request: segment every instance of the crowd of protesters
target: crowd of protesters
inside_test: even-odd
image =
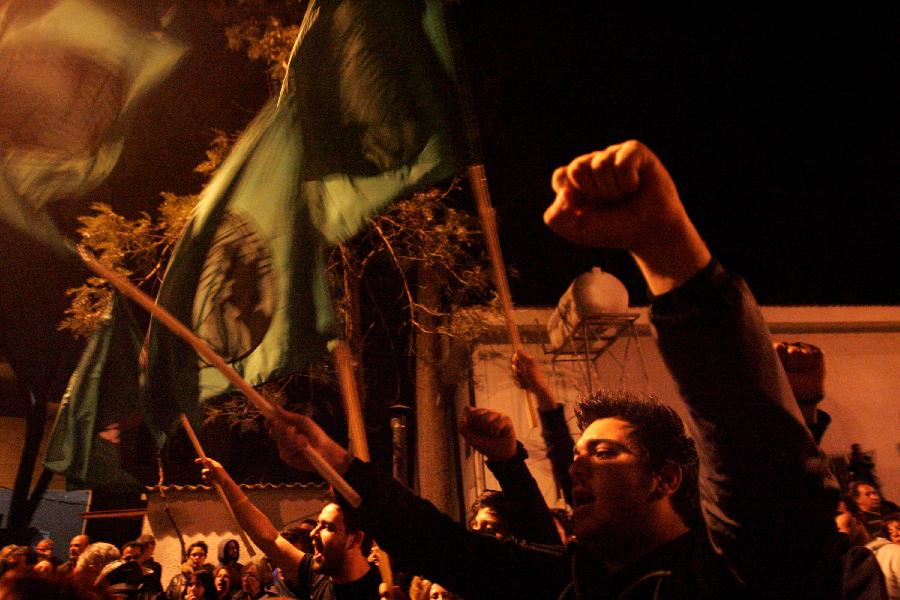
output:
[[[553,174],[554,201],[544,219],[555,232],[579,244],[627,249],[637,261],[653,296],[652,317],[662,355],[679,387],[690,416],[687,426],[670,407],[627,391],[596,393],[577,402],[576,415],[583,432],[576,443],[570,436],[562,411],[534,360],[522,351],[512,357],[512,372],[518,384],[534,392],[553,473],[569,509],[549,509],[525,462],[527,455],[508,417],[489,408],[465,408],[458,429],[469,446],[483,454],[502,489],[485,491],[472,506],[465,525],[456,522],[370,464],[356,459],[307,417],[282,412],[268,423],[283,461],[299,469],[311,470],[306,451],[311,447],[358,492],[360,504],[336,494],[313,521],[279,531],[214,459],[197,459],[205,479],[222,487],[240,524],[265,557],[241,564],[237,539],[222,540],[212,563],[208,546],[201,540],[188,545],[181,571],[164,583],[150,535],[118,547],[77,536],[70,543],[68,561],[59,564],[52,557],[53,541],[3,548],[0,600],[36,598],[245,599],[260,598],[434,600],[491,598],[666,599],[733,598],[900,599],[900,516],[870,477],[839,488],[818,445],[831,419],[817,407],[824,395],[824,356],[814,345],[772,341],[746,284],[714,259],[684,211],[672,180],[654,153],[635,141],[579,157]],[[872,472],[858,455],[855,473]]]

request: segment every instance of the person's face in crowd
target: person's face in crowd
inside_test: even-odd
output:
[[[314,551],[312,544],[311,533],[315,526],[315,525],[303,522],[297,527],[306,532],[306,537],[299,538],[295,545],[305,553],[312,554]]]
[[[322,510],[319,515],[316,527],[311,531],[311,538],[313,546],[313,567],[316,571],[330,575],[338,574],[343,566],[346,550],[353,544],[353,536],[346,531],[342,512],[338,504],[328,504]]]
[[[900,521],[896,520],[888,521],[885,526],[888,538],[892,543],[896,544],[900,544]]]
[[[857,493],[855,500],[859,508],[866,512],[875,512],[880,509],[881,499],[880,494],[874,486],[867,484],[860,484],[857,488]]]
[[[144,553],[141,561],[148,561],[152,559],[155,551],[155,542],[147,542],[144,547]]]
[[[71,539],[69,547],[69,554],[70,560],[74,560],[78,558],[87,545],[87,536],[83,535],[78,535]]]
[[[136,546],[127,546],[123,551],[121,555],[121,559],[126,562],[139,561],[143,555],[143,551],[140,547]]]
[[[844,502],[840,501],[837,507],[835,519],[836,526],[839,532],[847,535],[851,545],[865,545],[869,540],[869,536],[864,524],[857,519],[848,509]]]
[[[35,547],[35,550],[41,559],[50,560],[52,557],[54,546],[53,540],[49,539],[44,539],[39,541]]]
[[[486,507],[482,507],[478,511],[472,521],[471,530],[491,534],[500,539],[505,537],[507,533],[498,514],[490,508]]]
[[[431,586],[429,594],[429,600],[456,600],[457,596],[440,585],[434,582]]]
[[[251,595],[254,596],[260,592],[261,588],[261,579],[256,567],[254,566],[248,566],[243,570],[241,584],[242,582],[242,591]]]
[[[227,543],[225,547],[225,556],[227,560],[232,561],[236,561],[239,556],[239,546],[236,541],[232,540]]]
[[[217,593],[220,597],[224,597],[230,590],[230,578],[228,569],[225,568],[221,568],[216,571],[214,578],[214,582]]]
[[[190,567],[195,570],[200,568],[205,563],[207,554],[202,547],[195,546],[191,548],[190,547],[188,559]]]
[[[191,576],[190,582],[187,588],[185,596],[185,600],[200,600],[204,598],[206,591],[202,582],[197,576]]]
[[[585,429],[575,448],[575,457],[570,470],[573,482],[573,516],[575,537],[584,542],[616,542],[621,536],[646,520],[647,511],[643,509],[649,506],[653,488],[653,477],[643,463],[641,451],[629,435],[636,429],[632,423],[616,418],[604,418],[595,421]]]

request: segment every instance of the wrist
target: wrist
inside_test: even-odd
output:
[[[501,453],[495,454],[491,456],[486,456],[489,463],[505,463],[517,458],[524,460],[528,455],[521,442],[516,441],[514,446]]]
[[[705,243],[691,223],[688,221],[680,226],[672,227],[666,234],[656,237],[649,243],[633,249],[630,252],[640,269],[652,294],[657,297],[678,287],[692,278],[710,263],[712,256]]]

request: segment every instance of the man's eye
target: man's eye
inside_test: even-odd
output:
[[[594,456],[600,458],[611,458],[616,455],[616,451],[608,447],[597,447],[594,451]]]

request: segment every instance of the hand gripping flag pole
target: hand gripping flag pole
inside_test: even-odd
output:
[[[77,251],[86,266],[97,275],[105,279],[129,298],[146,310],[173,333],[190,345],[206,362],[220,371],[228,380],[251,401],[266,419],[277,419],[284,410],[270,402],[251,386],[221,357],[200,338],[142,291],[122,276],[99,262],[84,247],[78,246]],[[321,476],[354,507],[358,507],[361,501],[360,496],[324,459],[318,451],[306,443],[302,448],[304,455],[317,472]],[[195,446],[199,455],[204,456],[198,442]],[[223,496],[223,501],[231,508]]]

